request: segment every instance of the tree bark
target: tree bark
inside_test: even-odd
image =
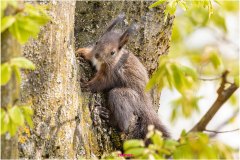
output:
[[[12,36],[8,30],[7,30],[2,33],[1,34],[1,64],[7,62],[8,62],[13,58],[21,55],[21,47],[17,40]],[[14,73],[13,72],[10,80],[6,85],[2,86],[1,87],[1,107],[5,108],[8,106],[13,107],[14,103],[18,101],[19,97],[19,86],[17,83],[16,78]],[[1,159],[17,159],[18,157],[18,149],[17,145],[18,141],[18,135],[16,134],[15,136],[11,137],[9,133],[5,133],[7,134],[1,135]],[[15,11],[12,7],[8,7],[5,11],[5,15],[9,15],[13,13]]]
[[[82,128],[83,124],[79,123],[82,118],[82,110],[78,78],[78,66],[75,58],[74,37],[74,25],[75,1],[53,1],[46,4],[50,7],[49,14],[51,17],[51,21],[44,27],[42,29],[37,40],[32,40],[24,46],[24,56],[33,61],[36,66],[36,70],[23,74],[24,79],[21,90],[21,100],[25,103],[32,104],[34,111],[33,122],[34,120],[34,127],[28,135],[29,129],[25,128],[20,131],[20,141],[19,143],[20,157],[37,159],[48,158],[62,158],[66,159],[75,158],[82,154],[84,150],[84,146],[80,144],[83,133]]]
[[[8,62],[11,58],[16,57],[21,55],[21,49],[20,45],[14,37],[7,31],[5,31],[5,32],[1,34],[1,63]],[[5,107],[9,106],[13,106],[15,101],[16,102],[19,98],[19,87],[17,84],[16,78],[14,73],[13,72],[10,80],[5,86],[1,86],[1,107],[7,108]],[[17,133],[14,137],[10,137],[9,133],[7,133],[1,136],[1,159],[17,159],[18,157],[18,149],[17,145],[18,141],[18,138]]]
[[[76,43],[75,41],[76,48],[85,47],[95,43],[105,31],[108,25],[119,13],[124,12],[126,15],[126,20],[123,24],[119,24],[116,28],[123,31],[132,23],[136,21],[140,28],[137,34],[133,36],[131,42],[127,44],[127,48],[138,57],[148,70],[150,76],[156,68],[158,64],[159,57],[164,54],[167,54],[169,47],[169,42],[171,34],[172,24],[174,17],[169,17],[164,24],[164,16],[165,4],[153,9],[149,9],[148,6],[153,2],[133,1],[113,1],[109,2],[91,1],[87,2],[83,1],[79,1],[76,3],[75,24],[75,35]],[[92,153],[98,156],[105,152],[109,152],[113,149],[120,149],[123,140],[121,135],[101,121],[98,114],[92,114],[91,116],[94,121],[95,126],[93,127],[93,131],[99,137],[97,138],[98,144],[95,150],[91,150]],[[99,105],[106,106],[104,93],[99,94],[83,93],[84,99],[89,99],[83,102],[83,106],[89,106],[90,112],[95,110],[95,105]],[[85,81],[89,81],[94,74],[90,65],[81,58],[79,60],[81,78]],[[160,94],[153,89],[152,95],[153,99],[154,109],[157,111],[159,107],[159,102]]]
[[[71,1],[67,2],[61,2],[55,1],[49,3],[50,9],[49,13],[52,18],[51,22],[43,28],[37,40],[31,40],[24,48],[24,55],[36,64],[36,70],[29,73],[23,74],[24,80],[21,90],[21,101],[32,104],[35,113],[33,118],[34,124],[34,128],[30,129],[30,134],[26,134],[29,130],[28,128],[21,130],[20,135],[21,140],[19,143],[20,156],[28,158],[77,158],[81,157],[88,158],[100,157],[104,152],[108,153],[116,149],[120,149],[122,143],[122,139],[119,133],[102,122],[96,109],[95,105],[106,105],[105,100],[105,95],[102,93],[94,94],[86,92],[81,93],[80,82],[80,77],[85,80],[89,80],[94,74],[90,65],[81,59],[77,62],[74,52],[74,40],[76,40],[76,48],[83,47],[96,41],[101,35],[106,28],[107,24],[121,12],[119,11],[124,11],[127,17],[127,20],[130,24],[135,19],[141,23],[139,32],[128,45],[128,49],[138,56],[146,67],[150,75],[156,69],[159,56],[168,52],[170,38],[173,18],[169,16],[165,24],[163,21],[165,5],[149,11],[148,6],[153,2],[129,2],[125,1],[111,2],[91,2],[77,1],[75,10],[75,2]],[[153,93],[155,109],[159,107],[159,94]],[[120,26],[126,28],[127,24]]]

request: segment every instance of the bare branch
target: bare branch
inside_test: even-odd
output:
[[[219,131],[209,130],[205,129],[204,131],[208,132],[212,132],[217,134],[220,133],[225,133],[239,131],[240,129],[238,128],[236,129],[235,129],[227,131]]]
[[[238,88],[239,87],[235,84],[230,84],[230,86],[229,87],[225,89],[227,83],[228,84],[226,77],[229,72],[230,71],[225,71],[222,75],[222,81],[220,86],[218,90],[217,89],[218,96],[217,98],[211,107],[198,123],[189,131],[192,132],[196,132],[203,131],[207,128],[206,127],[211,120],[217,112],[222,106],[230,97]]]
[[[197,79],[204,81],[213,81],[221,79],[222,76],[218,76],[219,77],[210,78],[206,78],[200,77]]]
[[[233,114],[228,118],[224,121],[217,127],[216,128],[215,130],[219,130],[225,126],[235,117],[239,114],[239,108],[237,108],[234,112],[233,110]],[[214,133],[210,135],[210,137],[214,137],[218,134],[216,133]]]

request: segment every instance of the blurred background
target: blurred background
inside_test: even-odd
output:
[[[194,89],[187,93],[180,93],[177,89],[173,89],[168,85],[164,86],[161,94],[159,114],[161,118],[169,128],[174,138],[178,139],[183,129],[189,131],[203,116],[208,110],[217,98],[217,89],[219,88],[221,81],[221,74],[226,70],[230,71],[228,79],[231,83],[235,77],[239,77],[239,5],[239,1],[220,1],[213,4],[213,12],[209,14],[209,9],[203,8],[192,8],[186,11],[181,8],[177,8],[173,29],[171,46],[169,55],[170,59],[181,65],[184,65],[192,68],[196,71],[198,78],[194,82]],[[219,131],[229,131],[239,129],[239,90],[237,90],[226,103],[222,106],[207,127],[208,130]],[[211,136],[231,146],[238,151],[239,149],[239,130],[236,131],[216,134],[208,132]],[[182,97],[188,97],[189,99],[184,98]]]

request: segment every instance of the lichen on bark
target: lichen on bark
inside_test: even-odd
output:
[[[33,61],[37,70],[23,73],[23,83],[21,87],[21,101],[31,105],[35,112],[33,117],[34,127],[26,137],[22,138],[19,143],[20,157],[29,158],[77,158],[82,157],[87,158],[100,157],[104,152],[108,153],[121,147],[123,139],[115,129],[111,128],[101,120],[96,106],[100,105],[104,106],[106,98],[104,93],[93,94],[86,92],[82,93],[80,86],[80,78],[87,81],[94,75],[91,66],[82,59],[77,60],[74,53],[76,48],[87,46],[94,42],[99,38],[106,28],[107,24],[121,12],[126,14],[126,21],[116,28],[124,30],[134,21],[140,24],[140,29],[127,46],[127,48],[137,56],[146,67],[150,75],[156,69],[159,56],[168,52],[170,38],[172,25],[172,17],[168,17],[166,23],[163,22],[164,17],[163,13],[165,6],[150,10],[148,7],[152,2],[135,1],[78,1],[75,9],[75,1],[53,1],[49,2],[43,2],[48,4],[50,8],[48,12],[52,19],[46,26],[42,28],[37,40],[32,40],[24,46],[24,56]],[[159,95],[153,93],[156,108],[158,108]],[[20,137],[28,132],[28,128],[20,132]]]
[[[133,1],[79,1],[76,3],[75,24],[75,42],[76,48],[85,47],[94,44],[104,32],[107,26],[119,13],[124,12],[126,16],[126,20],[122,23],[117,25],[116,28],[124,31],[128,26],[134,22],[135,22],[141,27],[137,33],[127,45],[127,49],[134,53],[138,57],[148,70],[150,76],[156,68],[158,64],[159,57],[164,54],[167,54],[169,47],[169,43],[172,27],[173,17],[168,17],[164,24],[164,16],[165,4],[153,9],[149,9],[148,6],[153,2]],[[110,128],[104,123],[103,124],[98,114],[92,116],[93,121],[98,121],[97,125],[93,127],[93,132],[100,132],[100,138],[98,138],[98,146],[107,146],[108,149],[98,150],[98,153],[109,152],[113,149],[119,149],[122,143],[122,139],[118,133],[114,129]],[[95,74],[90,66],[90,65],[80,58],[79,61],[81,73],[80,73],[83,81],[87,81]],[[84,106],[89,106],[99,105],[106,106],[104,94],[97,94],[85,93],[87,98],[90,96],[94,98],[92,100],[83,102]],[[159,109],[159,94],[153,91],[153,101],[155,110]],[[92,152],[96,154],[96,151]]]

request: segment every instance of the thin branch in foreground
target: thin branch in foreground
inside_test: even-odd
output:
[[[189,132],[200,132],[205,130],[208,124],[217,112],[230,97],[238,88],[239,87],[235,84],[230,84],[230,86],[225,89],[227,83],[228,84],[230,83],[228,82],[227,81],[227,75],[229,72],[230,71],[225,71],[222,75],[222,81],[220,86],[218,90],[217,89],[218,96],[217,98],[211,107],[207,112],[201,119]]]
[[[234,111],[233,112],[233,113],[229,118],[224,121],[217,127],[216,128],[215,130],[220,130],[225,126],[234,118],[239,114],[239,108],[238,108]],[[214,133],[210,134],[210,137],[214,137],[218,134],[217,133]]]
[[[206,78],[200,77],[197,79],[204,81],[213,81],[221,79],[222,76],[218,76],[219,77],[210,78]]]
[[[236,129],[225,131],[219,131],[209,130],[205,129],[204,131],[208,132],[212,132],[217,134],[220,133],[225,133],[239,131],[240,129],[238,128]]]

